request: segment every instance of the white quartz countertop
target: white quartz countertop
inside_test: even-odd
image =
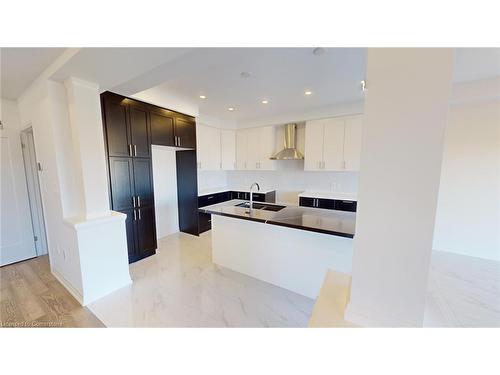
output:
[[[219,193],[227,191],[247,192],[251,192],[250,191],[248,187],[244,188],[238,187],[215,187],[217,188],[212,188],[202,189],[198,190],[198,196],[202,196],[206,195]],[[277,190],[273,188],[262,188],[258,191],[254,189],[253,192],[256,193],[263,193],[263,194],[271,192]]]
[[[324,199],[347,200],[353,201],[357,201],[357,195],[354,193],[339,192],[317,191],[305,191],[297,195],[300,197],[307,197]]]

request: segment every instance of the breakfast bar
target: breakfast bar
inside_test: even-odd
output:
[[[283,206],[266,203],[254,203],[250,213],[247,201],[236,199],[200,208],[198,211],[212,215],[212,250],[213,262],[219,265],[312,298],[316,298],[327,271],[331,269],[346,273],[351,273],[353,239],[355,231],[356,213],[305,207]]]

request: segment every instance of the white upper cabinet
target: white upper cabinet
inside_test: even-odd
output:
[[[248,139],[248,130],[246,129],[236,131],[236,154],[237,170],[243,170],[247,169],[247,161]]]
[[[362,116],[360,115],[346,118],[345,123],[344,157],[344,169],[349,170],[358,171],[360,168],[361,140],[362,136]]]
[[[318,170],[322,169],[322,165],[324,160],[323,155],[324,126],[324,125],[325,120],[313,120],[306,123],[305,138],[305,146],[304,169],[307,170]]]
[[[226,170],[234,170],[236,167],[236,132],[233,130],[221,130],[220,135],[220,142],[221,150],[220,148],[221,158],[221,169]]]
[[[324,170],[335,171],[342,170],[344,165],[344,120],[337,118],[325,119],[323,145],[323,162],[322,169]]]
[[[271,126],[267,127],[262,127],[238,130],[236,133],[236,139],[237,169],[244,170],[271,170],[275,169],[275,161],[269,159],[274,154],[276,141],[275,128]]]
[[[318,120],[308,121],[306,124],[305,157],[304,170],[328,171],[339,171],[348,170],[355,171],[359,170],[359,161],[361,148],[362,118],[360,114],[355,116],[340,117]]]
[[[202,125],[197,125],[197,161],[199,170],[219,170],[221,167],[221,134],[219,129]]]

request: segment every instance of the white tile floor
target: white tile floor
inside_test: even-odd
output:
[[[92,312],[108,327],[306,327],[314,305],[313,300],[275,286],[217,266],[211,262],[211,242],[210,231],[199,237],[181,233],[168,236],[160,241],[158,254],[133,264],[130,268],[134,282],[131,286],[123,288],[89,305]],[[429,279],[428,295],[424,326],[429,327],[500,327],[500,263],[448,253],[435,251],[432,257]]]
[[[211,245],[210,231],[199,237],[181,233],[168,236],[160,241],[157,255],[144,259],[130,266],[133,285],[121,289],[87,306],[107,327],[306,327],[313,307],[313,300],[283,289],[217,266],[211,263]]]
[[[427,306],[424,322],[424,326],[429,327],[500,327],[500,263],[494,261],[439,251],[433,251],[429,276]]]

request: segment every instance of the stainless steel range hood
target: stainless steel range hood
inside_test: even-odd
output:
[[[296,145],[297,141],[296,137],[297,125],[294,123],[290,124],[286,124],[284,130],[284,149],[269,158],[272,160],[300,160],[304,159],[303,154],[297,150]]]

